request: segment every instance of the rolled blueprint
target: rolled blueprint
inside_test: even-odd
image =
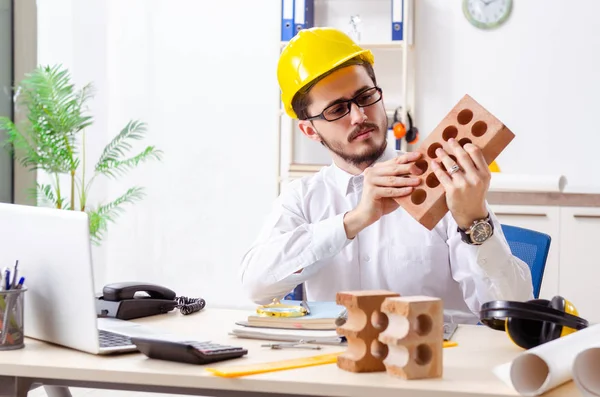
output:
[[[600,347],[593,347],[584,350],[577,355],[574,362],[572,371],[573,373],[573,380],[584,397],[600,397]]]
[[[561,175],[538,175],[516,174],[498,173],[493,171],[491,178],[489,191],[531,192],[562,192],[566,185],[567,181],[565,176]]]
[[[530,349],[517,356],[513,361],[496,367],[493,371],[496,376],[513,388],[520,394],[526,396],[538,396],[573,379],[572,369],[576,356],[583,351],[595,347],[600,347],[600,324],[589,327]]]

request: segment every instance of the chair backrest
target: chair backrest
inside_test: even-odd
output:
[[[552,237],[544,233],[516,226],[502,224],[502,230],[506,238],[513,255],[524,261],[529,267],[531,271],[533,287],[534,298],[539,298],[540,291],[545,268]]]
[[[303,300],[304,294],[304,286],[303,284],[299,284],[288,294],[284,297],[284,299],[289,300],[299,300],[299,301]]]

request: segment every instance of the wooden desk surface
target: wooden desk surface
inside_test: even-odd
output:
[[[217,377],[209,373],[201,366],[150,359],[139,353],[111,356],[96,356],[28,339],[25,348],[17,351],[5,351],[0,354],[0,375],[145,385],[205,388],[220,390],[244,390],[266,393],[270,392],[308,395],[357,396],[375,395],[379,397],[424,396],[513,396],[517,394],[498,379],[491,371],[494,366],[508,361],[515,357],[521,350],[512,344],[504,333],[492,330],[482,326],[460,326],[453,338],[460,345],[444,349],[444,374],[442,379],[407,381],[389,376],[385,372],[356,374],[343,371],[333,364],[261,374],[231,379]],[[236,338],[228,335],[235,321],[242,319],[249,313],[244,311],[206,308],[203,312],[183,316],[176,312],[150,318],[141,319],[136,322],[159,327],[170,332],[182,333],[196,340],[211,340],[215,342],[245,346],[250,351],[246,357],[217,363],[210,366],[222,366],[273,361],[345,350],[345,346],[325,346],[321,351],[296,349],[273,350],[261,346],[265,341]],[[572,381],[544,396],[575,396],[580,395]]]

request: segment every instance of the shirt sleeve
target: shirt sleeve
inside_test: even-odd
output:
[[[240,269],[242,286],[253,302],[260,304],[270,303],[274,297],[281,298],[318,271],[323,264],[321,260],[334,256],[352,240],[347,238],[343,222],[345,212],[314,223],[309,222],[303,212],[300,192],[290,186],[286,193],[277,199],[274,206],[256,240],[242,258]]]
[[[460,233],[457,229],[457,225],[453,220],[449,222],[448,231],[448,240],[452,273],[453,277],[460,285],[466,304],[474,314],[479,315],[480,308],[483,303],[494,300],[528,301],[533,298],[532,276],[529,266],[523,261],[513,255],[502,231],[501,224],[488,206],[494,229],[493,235],[481,245],[471,245],[462,241]]]

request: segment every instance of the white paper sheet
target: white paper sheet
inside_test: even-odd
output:
[[[573,366],[573,380],[584,397],[600,397],[600,346],[598,347],[585,349],[576,356]],[[600,345],[600,340],[597,344]]]
[[[526,396],[538,396],[572,379],[573,375],[573,366],[575,359],[582,351],[595,347],[600,347],[600,323],[528,350],[523,352],[511,362],[496,367],[493,371],[496,376],[513,388],[520,394]],[[596,387],[600,382],[594,379]],[[598,375],[598,365],[595,369]],[[580,373],[585,375],[584,370]]]
[[[492,172],[489,191],[533,192],[561,192],[564,190],[567,183],[566,177],[562,175],[537,175],[500,173]]]

